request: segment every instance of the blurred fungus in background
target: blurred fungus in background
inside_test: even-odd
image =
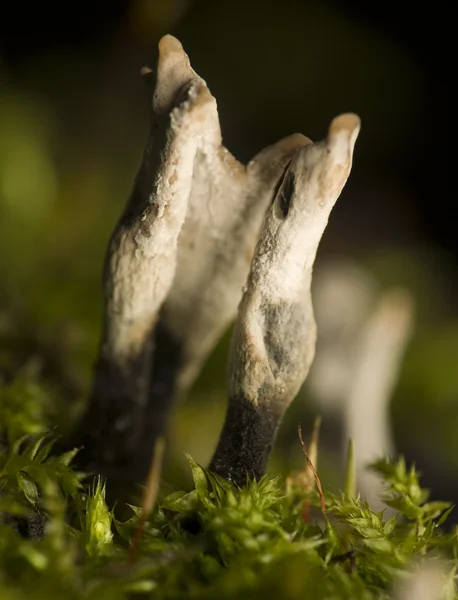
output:
[[[241,160],[248,161],[260,148],[296,131],[319,140],[332,116],[349,110],[358,113],[363,120],[352,175],[333,213],[318,254],[314,286],[319,335],[316,360],[308,382],[285,418],[271,464],[272,472],[287,472],[302,460],[295,432],[299,420],[305,431],[317,412],[323,415],[322,440],[318,461],[324,482],[341,482],[342,450],[351,431],[358,451],[359,430],[373,431],[381,452],[395,450],[416,461],[435,496],[458,501],[458,397],[456,284],[458,244],[452,219],[447,218],[451,196],[441,193],[448,172],[445,112],[448,80],[439,75],[439,56],[445,69],[447,59],[440,42],[431,49],[426,32],[445,21],[439,10],[404,16],[392,0],[376,6],[341,1],[257,0],[134,0],[95,4],[83,1],[69,7],[5,5],[0,27],[0,385],[7,386],[22,378],[41,382],[58,402],[57,418],[64,429],[70,427],[88,390],[100,331],[102,266],[108,238],[127,198],[140,161],[148,126],[148,91],[138,75],[142,65],[154,62],[158,39],[167,32],[179,37],[197,72],[204,77],[217,100],[225,145]],[[189,452],[198,461],[207,462],[216,443],[225,410],[225,368],[229,331],[207,364],[192,393],[174,412],[166,478],[182,483],[188,475],[182,452]],[[362,439],[361,461],[378,448],[367,449]],[[396,289],[397,309],[387,308]]]

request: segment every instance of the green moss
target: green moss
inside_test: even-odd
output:
[[[194,483],[193,490],[173,492],[161,497],[146,525],[138,553],[133,561],[129,561],[129,551],[139,521],[140,509],[131,506],[132,516],[126,521],[118,521],[106,504],[104,483],[99,479],[88,481],[70,467],[77,450],[60,456],[51,455],[55,437],[40,419],[44,412],[30,409],[35,397],[36,408],[44,403],[40,393],[31,391],[20,417],[12,408],[11,388],[0,393],[0,418],[4,438],[11,441],[0,453],[0,511],[4,516],[0,529],[0,583],[3,599],[118,599],[143,597],[152,599],[207,598],[315,598],[357,599],[388,598],[396,579],[426,558],[441,557],[448,566],[448,578],[444,578],[444,599],[456,597],[454,576],[458,563],[458,542],[456,533],[445,533],[442,528],[452,506],[445,502],[428,502],[428,491],[421,488],[415,468],[407,469],[402,459],[397,462],[379,461],[373,467],[385,480],[387,487],[385,502],[397,512],[387,519],[383,512],[374,512],[366,502],[350,495],[352,486],[344,493],[325,492],[326,512],[321,514],[319,495],[290,486],[281,478],[250,481],[240,489],[188,459]],[[31,513],[45,516],[46,522],[43,539],[35,540],[22,537],[17,526],[18,520]],[[302,519],[304,502],[310,503],[312,517],[307,523]]]

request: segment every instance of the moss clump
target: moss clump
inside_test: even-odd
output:
[[[163,495],[146,524],[138,553],[133,561],[129,561],[129,552],[140,517],[140,509],[132,506],[132,517],[119,522],[106,504],[104,483],[98,479],[90,482],[70,466],[77,450],[60,456],[51,455],[55,437],[40,420],[43,411],[31,409],[34,402],[26,403],[23,412],[14,409],[15,398],[23,402],[17,388],[0,390],[0,420],[5,444],[0,454],[0,511],[3,517],[0,527],[0,586],[3,599],[120,599],[141,597],[154,599],[205,598],[354,599],[391,598],[394,583],[401,578],[409,578],[413,566],[437,559],[445,567],[442,597],[446,600],[457,597],[454,580],[458,562],[458,541],[456,532],[447,533],[441,530],[452,508],[447,502],[428,502],[428,492],[420,487],[415,468],[407,469],[402,459],[396,462],[379,461],[372,467],[385,478],[387,486],[385,501],[396,513],[388,518],[381,512],[374,512],[367,503],[346,493],[324,492],[325,513],[319,495],[290,485],[282,478],[248,481],[246,487],[238,488],[198,465],[188,456],[195,489]],[[40,539],[25,538],[23,524],[31,513],[44,522],[44,536]],[[304,523],[304,513],[313,515]],[[35,398],[38,405],[41,397],[38,391]]]

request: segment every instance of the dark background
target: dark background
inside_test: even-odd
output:
[[[364,31],[368,37],[380,38],[399,48],[399,54],[412,63],[419,87],[410,98],[414,127],[399,145],[403,148],[394,155],[387,150],[379,160],[380,166],[399,181],[415,199],[413,208],[423,234],[456,256],[458,249],[458,239],[451,213],[453,208],[451,176],[450,143],[451,113],[450,88],[452,79],[451,46],[452,16],[445,3],[415,4],[386,0],[381,3],[329,0],[323,3],[294,0],[263,2],[249,1],[215,2],[211,0],[128,2],[93,3],[84,0],[64,6],[51,3],[4,3],[0,23],[0,41],[4,65],[13,81],[27,62],[54,54],[69,54],[76,58],[79,53],[96,52],[96,57],[116,45],[116,38],[122,37],[123,49],[147,60],[152,56],[157,39],[165,32],[176,33],[189,48],[198,47],[198,67],[211,72],[221,64],[220,78],[236,75],[229,84],[231,88],[238,86],[237,71],[241,68],[243,77],[247,77],[246,68],[236,63],[244,53],[250,61],[268,59],[276,55],[281,60],[305,65],[310,58],[314,63],[322,52],[335,53],[337,63],[342,49],[333,35],[333,19],[345,21]],[[272,136],[268,127],[241,141],[242,135],[228,128],[226,132],[227,144],[245,159]],[[314,50],[313,54],[288,58],[298,45],[295,37],[308,38],[320,4],[331,22],[328,32],[324,22],[316,34],[317,46],[303,46]],[[373,83],[382,57],[366,56],[364,46],[359,46],[360,60],[371,73],[368,83]],[[131,15],[136,11],[149,16],[139,37]],[[234,120],[246,118],[239,102],[231,115]],[[369,92],[360,86],[349,96],[353,99]],[[292,87],[302,89],[306,82],[293,82]],[[389,86],[383,92],[389,97],[394,92]],[[308,89],[306,93],[319,95],[318,90]],[[382,113],[379,120],[389,129]],[[279,67],[270,63],[266,71]],[[224,96],[220,102],[226,109]],[[396,137],[396,129],[389,132]],[[204,45],[205,38],[212,43]]]
[[[297,130],[316,140],[322,138],[332,117],[350,110],[361,115],[362,129],[356,148],[352,175],[332,215],[319,258],[336,255],[353,258],[373,273],[383,285],[403,284],[413,292],[417,305],[416,329],[393,401],[393,418],[398,448],[423,468],[427,484],[433,485],[437,495],[458,496],[454,482],[458,468],[458,372],[455,359],[458,346],[458,324],[456,311],[458,240],[454,215],[456,197],[451,160],[453,119],[449,90],[455,69],[452,63],[452,16],[445,4],[386,2],[209,0],[141,1],[56,4],[3,2],[0,17],[0,307],[10,323],[4,329],[3,370],[26,369],[39,378],[58,378],[71,399],[84,398],[90,379],[100,328],[100,275],[107,239],[127,197],[146,139],[148,94],[138,75],[143,63],[153,64],[159,37],[170,32],[181,40],[195,70],[205,79],[217,100],[225,145],[244,162],[264,146]],[[224,407],[224,366],[227,338],[210,361],[190,400],[176,418],[176,453],[186,450],[205,461],[216,438]],[[201,441],[191,434],[197,426],[208,431]]]

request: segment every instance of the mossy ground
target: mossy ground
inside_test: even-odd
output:
[[[140,508],[131,506],[131,517],[120,522],[105,501],[104,481],[85,477],[71,468],[77,450],[58,456],[52,453],[56,436],[49,428],[46,392],[32,383],[17,381],[0,389],[0,420],[4,444],[0,456],[0,512],[4,515],[0,527],[0,584],[2,600],[48,599],[201,598],[357,599],[390,598],[397,581],[410,577],[416,565],[437,561],[443,568],[443,600],[456,598],[455,575],[458,564],[458,538],[455,530],[442,531],[451,508],[448,502],[428,502],[428,492],[420,487],[416,470],[406,468],[404,461],[379,460],[373,467],[386,480],[386,504],[395,512],[388,517],[382,512],[377,512],[353,493],[350,476],[345,492],[324,492],[324,498],[281,477],[248,483],[240,490],[188,458],[195,486],[192,490],[164,492],[167,485],[163,483],[157,504],[146,523],[138,550],[132,557],[132,545],[141,515]],[[42,539],[24,538],[21,520],[31,514],[44,516],[44,535]]]

